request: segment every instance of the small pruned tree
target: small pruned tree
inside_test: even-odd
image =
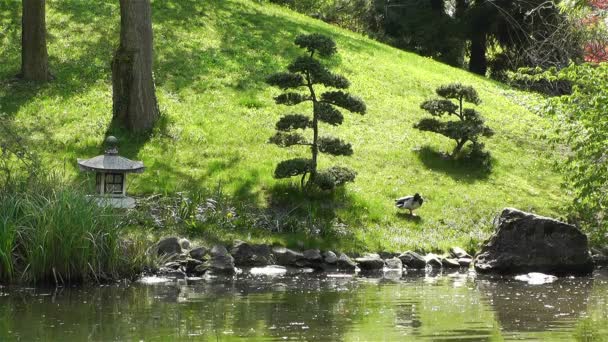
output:
[[[315,185],[322,189],[329,190],[355,179],[356,173],[350,169],[335,166],[325,170],[318,170],[318,154],[322,153],[338,156],[349,156],[353,154],[352,145],[340,139],[329,136],[319,136],[319,122],[339,127],[343,122],[343,115],[338,108],[361,114],[366,113],[366,106],[362,100],[343,91],[349,87],[350,83],[345,77],[333,73],[316,58],[328,58],[337,53],[336,43],[329,37],[319,34],[308,35],[299,35],[295,40],[295,44],[308,52],[294,59],[285,72],[279,72],[271,75],[266,79],[267,84],[280,88],[285,92],[274,98],[277,104],[292,106],[308,103],[312,104],[312,116],[300,113],[285,114],[276,124],[276,134],[268,141],[282,147],[301,146],[310,147],[311,158],[298,158],[282,161],[276,166],[274,177],[278,179],[301,176],[301,187]],[[326,91],[318,95],[317,85],[322,85]],[[304,131],[312,129],[312,136],[305,136]]]
[[[484,120],[479,112],[474,109],[463,107],[463,102],[466,102],[478,105],[481,101],[475,89],[470,86],[465,86],[459,83],[455,83],[440,86],[436,91],[440,98],[430,99],[425,101],[421,104],[421,108],[431,114],[434,118],[423,118],[413,127],[423,131],[428,131],[440,134],[456,141],[456,145],[451,154],[452,157],[456,157],[468,141],[472,142],[473,146],[473,151],[479,152],[483,149],[483,145],[479,140],[480,137],[489,137],[494,134],[493,130],[485,124]],[[453,115],[459,119],[456,121],[441,121],[437,118],[447,114],[449,116]],[[458,103],[453,103],[454,99]]]

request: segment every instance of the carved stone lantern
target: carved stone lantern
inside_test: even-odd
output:
[[[109,136],[106,140],[106,147],[105,154],[84,160],[79,158],[77,161],[81,171],[96,173],[96,193],[100,204],[103,204],[118,208],[131,208],[135,206],[135,200],[126,195],[126,179],[127,173],[142,173],[145,168],[141,161],[134,161],[118,155],[118,148],[117,150],[118,139],[113,136]]]

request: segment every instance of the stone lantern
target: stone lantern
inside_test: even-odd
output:
[[[79,159],[77,161],[81,171],[96,173],[96,195],[100,204],[109,205],[116,208],[131,208],[135,206],[135,200],[126,195],[126,179],[127,173],[142,173],[145,167],[141,161],[133,161],[118,155],[118,148],[117,150],[118,139],[113,136],[109,136],[106,140],[106,149],[104,155],[97,156],[87,160]]]

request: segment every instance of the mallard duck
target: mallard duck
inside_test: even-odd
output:
[[[407,209],[410,211],[410,215],[413,215],[413,210],[417,209],[418,208],[422,205],[424,200],[423,199],[418,192],[415,195],[411,196],[406,196],[395,200],[395,204],[397,208],[403,209]]]

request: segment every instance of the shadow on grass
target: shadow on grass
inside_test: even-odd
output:
[[[422,217],[416,214],[412,215],[411,216],[409,212],[403,212],[401,211],[396,213],[396,216],[401,219],[404,220],[418,224],[416,225],[423,223],[424,221]]]
[[[294,20],[289,17],[270,15],[259,9],[258,5],[231,1],[204,2],[189,0],[153,3],[153,21],[159,25],[155,30],[155,36],[160,37],[155,42],[158,55],[155,71],[157,84],[177,90],[190,87],[200,91],[205,91],[229,82],[228,86],[238,91],[249,91],[265,88],[264,80],[266,76],[286,66],[293,57],[303,52],[292,43],[298,34],[316,32],[334,35],[329,28],[322,28]],[[218,44],[207,46],[199,46],[183,39],[184,34],[179,31],[190,32],[194,26],[211,26],[218,37],[208,37],[210,42],[217,40]],[[235,79],[223,79],[225,74],[232,74],[240,75]],[[330,59],[329,64],[339,64],[339,57]],[[218,76],[209,80],[209,75]]]
[[[475,160],[466,156],[457,159],[453,159],[447,156],[444,153],[436,151],[429,146],[425,146],[417,152],[417,156],[422,163],[428,168],[435,171],[440,172],[456,180],[472,183],[479,181],[487,180],[491,172],[491,167],[487,167],[482,161]],[[488,162],[492,165],[496,162],[492,159]]]
[[[4,79],[0,85],[0,101],[2,105],[2,110],[10,116],[14,115],[22,106],[28,103],[40,94],[50,98],[57,97],[65,99],[84,93],[94,84],[100,80],[106,80],[109,75],[109,64],[114,48],[112,37],[117,37],[119,19],[116,20],[116,26],[96,25],[95,34],[91,34],[91,27],[104,18],[113,13],[115,6],[103,3],[92,5],[88,2],[78,1],[60,1],[48,6],[47,13],[55,11],[68,17],[68,25],[63,22],[47,21],[47,45],[49,49],[49,68],[55,79],[45,83],[29,82],[16,80],[13,76],[19,72],[20,64],[20,46],[21,23],[20,2],[14,1],[1,1],[4,11],[0,11],[0,22],[7,25],[8,39],[11,43],[9,48],[1,50],[0,58],[3,62],[8,61],[7,67],[0,69],[0,76]],[[70,44],[59,56],[55,54],[51,46],[62,43],[66,36],[72,37],[68,40]]]

